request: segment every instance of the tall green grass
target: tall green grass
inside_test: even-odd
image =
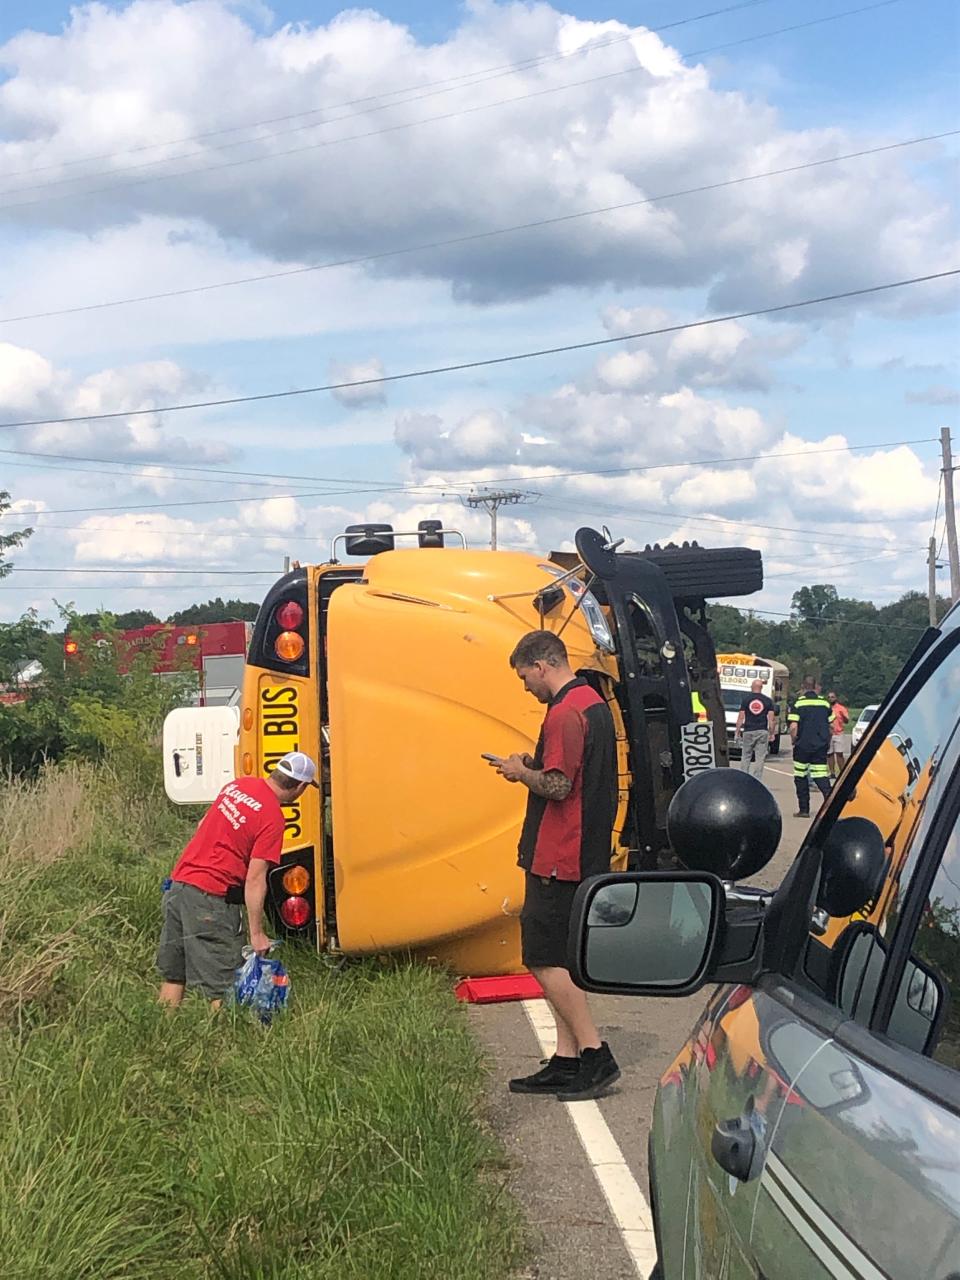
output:
[[[23,1280],[301,1280],[502,1280],[514,1270],[523,1249],[519,1212],[504,1190],[499,1153],[480,1115],[483,1063],[444,976],[420,967],[370,964],[331,973],[315,955],[287,948],[293,996],[287,1012],[266,1030],[242,1010],[211,1011],[197,999],[172,1014],[156,1005],[153,960],[160,919],[159,884],[185,831],[160,797],[130,794],[110,773],[66,771],[21,788],[20,801],[38,811],[64,787],[95,815],[78,821],[79,849],[66,837],[56,847],[20,824],[26,856],[6,850],[22,878],[6,873],[0,885],[0,984],[6,993],[0,1018],[0,1271]],[[0,810],[0,841],[14,831],[16,803]],[[33,977],[17,996],[17,975]]]

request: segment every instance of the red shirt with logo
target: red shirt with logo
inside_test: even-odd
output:
[[[284,821],[279,800],[265,779],[245,778],[233,781],[224,787],[198,826],[194,835],[183,851],[171,874],[173,881],[190,884],[208,893],[223,896],[230,887],[244,884],[251,857],[275,864],[279,864],[283,839]]]
[[[565,800],[549,800],[530,791],[519,847],[519,865],[537,876],[575,882],[609,870],[612,850],[612,830],[617,804],[616,733],[608,704],[580,677],[566,684],[550,701],[534,756],[534,767],[545,772],[559,771],[570,781],[571,789]]]

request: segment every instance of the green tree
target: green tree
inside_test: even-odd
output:
[[[225,601],[218,597],[204,604],[196,604],[173,614],[166,620],[175,625],[205,624],[232,621],[255,621],[260,604],[233,599]]]
[[[59,607],[63,631],[55,632],[31,614],[10,627],[0,627],[0,651],[12,666],[26,657],[38,658],[44,673],[25,688],[25,701],[0,706],[0,766],[19,772],[64,756],[96,760],[109,759],[128,776],[145,777],[154,772],[163,720],[168,711],[187,700],[197,685],[194,671],[161,677],[153,672],[154,655],[150,647],[132,654],[124,645],[114,618],[104,613],[92,624],[86,622],[68,605]],[[66,655],[62,646],[65,633],[78,643],[75,654]]]
[[[10,550],[20,547],[33,531],[32,527],[6,533],[0,532],[0,579],[6,577],[11,571],[13,566],[7,558],[7,554]],[[12,505],[9,492],[0,489],[0,517],[10,510]]]
[[[134,609],[114,616],[114,624],[119,631],[139,629],[147,626],[160,623],[161,619],[151,611],[146,609]],[[102,615],[98,612],[79,615],[81,619],[86,625],[95,626]]]
[[[828,583],[802,587],[793,595],[791,605],[793,612],[801,621],[817,625],[827,618],[836,615],[836,606],[838,599],[836,587]]]

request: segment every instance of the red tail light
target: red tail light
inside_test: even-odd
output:
[[[304,613],[303,609],[299,603],[289,599],[278,608],[275,616],[278,624],[283,631],[292,631],[298,629],[303,621]]]
[[[311,909],[307,900],[299,896],[294,896],[284,900],[279,909],[280,916],[286,926],[293,928],[298,928],[307,924],[311,916]]]

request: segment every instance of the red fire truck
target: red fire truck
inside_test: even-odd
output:
[[[153,659],[153,670],[161,677],[193,670],[198,674],[197,705],[230,705],[238,701],[252,625],[246,622],[235,621],[187,626],[156,624],[121,632],[118,660],[122,671],[138,653],[149,651]],[[65,661],[82,658],[81,642],[69,633],[64,640]],[[111,643],[104,636],[94,636],[93,645],[102,646]]]

